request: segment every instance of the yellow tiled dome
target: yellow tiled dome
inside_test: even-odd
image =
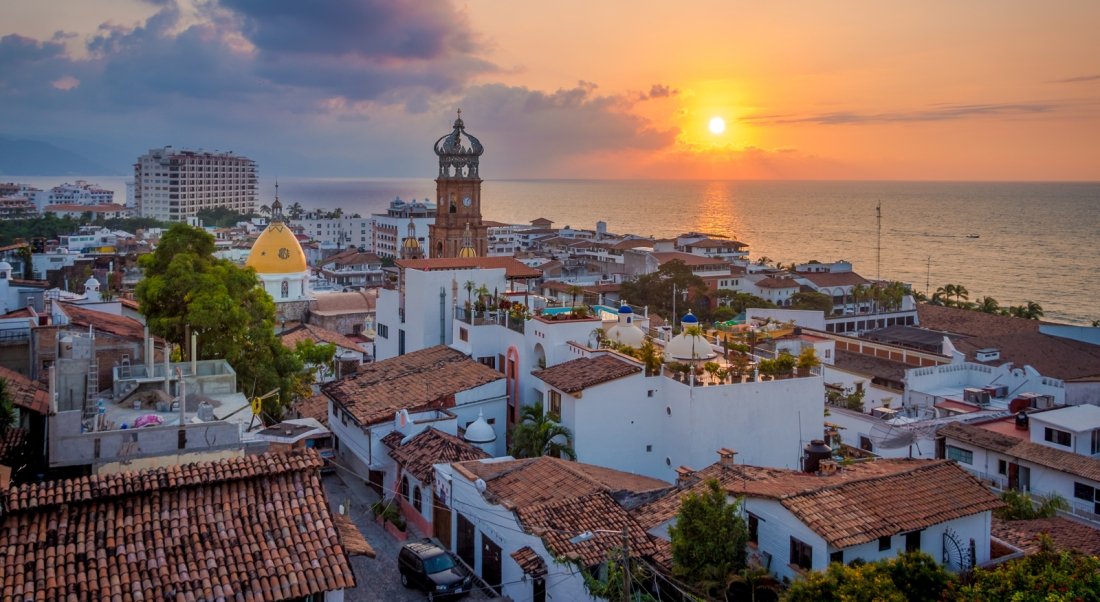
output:
[[[476,258],[478,255],[476,250],[473,247],[467,246],[461,248],[458,253],[458,258]]]
[[[280,221],[270,223],[254,243],[245,265],[254,268],[258,274],[281,274],[306,272],[308,268],[304,252],[299,242],[286,224]]]

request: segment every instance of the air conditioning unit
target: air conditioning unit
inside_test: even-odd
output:
[[[964,401],[981,406],[989,405],[991,398],[990,392],[983,389],[975,388],[966,388],[963,390],[964,396]]]
[[[1052,395],[1032,393],[1028,392],[1019,394],[1016,399],[1025,400],[1027,401],[1029,407],[1033,409],[1048,409],[1054,407],[1054,398]]]

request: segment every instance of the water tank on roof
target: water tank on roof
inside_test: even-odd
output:
[[[1027,431],[1029,428],[1029,418],[1026,412],[1020,410],[1015,417],[1015,428],[1018,430]]]
[[[819,439],[815,439],[804,447],[803,468],[804,472],[813,474],[819,472],[821,460],[828,460],[832,458],[832,448],[826,444],[824,440]]]

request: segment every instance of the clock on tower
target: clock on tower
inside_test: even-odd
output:
[[[479,140],[466,132],[460,109],[451,132],[439,138],[435,143],[434,150],[439,159],[439,169],[436,180],[437,188],[437,209],[435,223],[429,227],[429,246],[426,250],[431,257],[456,257],[485,256],[488,251],[487,226],[483,224],[480,206],[481,180],[479,172],[479,159],[484,150]]]

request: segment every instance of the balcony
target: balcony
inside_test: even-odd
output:
[[[518,319],[505,310],[492,310],[478,311],[455,307],[455,319],[472,326],[495,325],[503,326],[521,334],[525,333],[524,332],[525,319]]]

